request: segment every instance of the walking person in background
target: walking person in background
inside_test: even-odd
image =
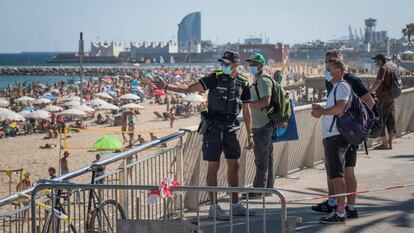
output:
[[[265,64],[265,59],[262,54],[257,53],[253,53],[250,58],[245,60],[249,63],[249,69],[251,74],[254,75],[254,81],[250,91],[252,94],[252,100],[250,104],[252,116],[252,127],[254,143],[254,153],[255,157],[256,173],[253,185],[255,187],[260,187],[273,188],[274,184],[273,161],[273,145],[272,141],[273,127],[266,114],[262,110],[270,105],[271,101],[273,82],[270,76],[264,73],[263,69]],[[249,193],[249,198],[261,198],[260,194]]]
[[[357,154],[358,146],[354,145],[350,145],[346,153],[345,158],[345,179],[347,191],[349,193],[357,191],[357,180],[355,174],[355,168],[357,160]],[[345,73],[343,78],[351,87],[354,92],[367,104],[370,109],[372,109],[375,103],[369,91],[362,82],[361,80],[349,72]],[[328,198],[328,200],[311,207],[312,210],[317,212],[330,213],[336,208],[337,203],[335,198]],[[356,195],[348,195],[347,198],[347,204],[346,208],[347,218],[358,218],[358,213],[356,207]],[[325,58],[325,63],[327,66],[329,59],[338,59],[343,60],[343,57],[341,53],[335,50],[331,50],[326,53]],[[328,177],[327,181],[328,187],[328,194],[333,195],[335,194],[333,181]],[[327,95],[329,96],[332,90],[334,85],[326,80],[325,84],[327,91]]]
[[[69,168],[67,159],[69,156],[69,152],[67,151],[65,151],[63,155],[63,158],[61,160],[61,175],[63,175],[69,173]]]
[[[336,194],[346,193],[346,186],[344,177],[345,161],[345,155],[349,147],[349,142],[342,136],[340,134],[335,123],[336,119],[334,116],[337,116],[343,113],[349,108],[350,98],[352,91],[351,87],[343,78],[346,69],[343,61],[339,59],[329,59],[326,64],[325,79],[333,84],[333,89],[327,99],[326,106],[324,107],[317,104],[312,104],[312,116],[318,118],[322,117],[322,127],[323,143],[325,154],[325,164],[328,177],[332,180],[335,193]],[[337,204],[336,211],[334,211],[326,217],[321,218],[319,222],[327,224],[344,223],[346,222],[345,204],[345,196],[335,198],[337,199]]]
[[[392,149],[392,142],[396,127],[395,126],[395,114],[394,99],[391,94],[389,88],[390,90],[392,79],[392,72],[391,68],[387,64],[386,58],[383,54],[379,54],[372,58],[376,64],[379,68],[377,75],[377,79],[371,88],[371,92],[375,94],[378,100],[379,107],[381,112],[383,127],[380,134],[382,143],[383,144],[375,148],[376,149],[384,150]]]

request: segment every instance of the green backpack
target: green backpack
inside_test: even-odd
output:
[[[291,103],[286,92],[283,87],[274,81],[271,77],[264,75],[259,78],[268,78],[272,83],[272,92],[271,101],[268,107],[264,108],[264,112],[273,126],[274,130],[275,129],[282,125],[286,125],[289,120],[291,116]],[[254,85],[255,86],[255,90],[259,100],[261,99],[256,82]]]

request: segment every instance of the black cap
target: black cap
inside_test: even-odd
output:
[[[225,53],[224,53],[222,58],[217,60],[220,62],[227,63],[232,63],[241,61],[240,60],[239,53],[238,53],[234,51],[225,51]]]
[[[371,58],[374,60],[381,60],[385,62],[386,60],[386,59],[385,55],[381,54],[378,54],[374,57]]]

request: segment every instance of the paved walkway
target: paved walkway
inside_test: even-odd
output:
[[[319,200],[288,204],[288,216],[297,216],[302,218],[302,222],[297,225],[296,232],[344,232],[348,233],[363,232],[379,232],[383,233],[414,232],[414,187],[363,194],[357,198],[357,205],[360,215],[359,219],[350,220],[344,225],[322,225],[318,221],[322,215],[310,210],[310,206],[320,202]],[[358,190],[378,188],[403,184],[414,183],[414,133],[395,140],[394,149],[389,151],[370,151],[367,157],[363,152],[359,153],[356,171],[359,186]],[[313,168],[294,173],[287,178],[276,179],[276,187],[283,192],[288,200],[305,197],[326,194],[326,173],[322,164]],[[267,232],[280,232],[280,209],[274,204],[267,212]],[[251,205],[252,209],[257,207],[258,215],[250,219],[250,232],[262,232],[262,222],[261,201]],[[212,223],[205,216],[208,212],[204,210],[201,222],[203,232],[213,232]],[[246,232],[245,218],[235,217],[234,232]],[[229,232],[229,222],[218,222],[218,232]],[[276,203],[276,198],[270,197],[265,200],[270,203]],[[227,208],[223,203],[224,208]]]

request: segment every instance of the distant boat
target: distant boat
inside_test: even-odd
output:
[[[161,55],[160,58],[159,62],[160,64],[164,64],[165,63],[163,57]]]
[[[171,64],[175,64],[175,61],[173,56],[170,57],[170,62]]]

